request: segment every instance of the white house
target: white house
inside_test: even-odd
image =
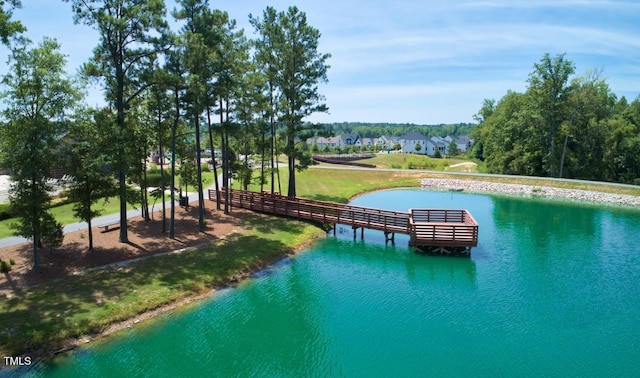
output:
[[[316,143],[321,150],[327,147],[334,148],[338,146],[342,147],[342,140],[339,136],[332,137],[316,137],[307,139],[307,144],[312,145]]]
[[[401,152],[406,153],[413,153],[420,154],[424,155],[428,153],[428,149],[427,144],[428,138],[422,134],[417,132],[413,132],[404,135],[400,137]]]
[[[435,155],[435,150],[439,151],[441,156],[443,156],[447,155],[448,151],[448,146],[449,142],[444,138],[438,136],[430,137],[430,141],[434,144],[435,147],[434,152]]]
[[[459,152],[464,153],[470,148],[472,144],[472,140],[466,135],[463,135],[456,137],[449,135],[444,138],[443,138],[447,143],[447,149],[452,140],[456,143]]]
[[[363,147],[372,147],[376,144],[375,143],[376,138],[360,138],[362,148]]]
[[[397,145],[395,144],[400,144],[400,137],[394,136],[387,136],[383,135],[378,138],[375,139],[375,145],[384,150],[392,150]]]

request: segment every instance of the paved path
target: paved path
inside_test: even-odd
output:
[[[95,227],[116,223],[118,223],[120,219],[120,212],[94,218],[91,224]],[[0,248],[3,248],[30,242],[27,238],[12,236],[14,237],[9,237],[0,239]],[[66,225],[62,228],[65,234],[81,230],[85,230],[88,226],[86,222],[82,221]],[[140,209],[135,209],[127,211],[127,219],[141,215]],[[194,201],[198,199],[198,195],[196,191],[187,193],[190,201]],[[208,188],[204,189],[204,195],[205,201],[208,197],[208,189],[215,189],[215,184]],[[162,205],[157,203],[153,210],[160,210]],[[168,201],[166,203],[166,207],[170,208],[172,202]],[[218,181],[222,182],[221,175],[218,176]]]

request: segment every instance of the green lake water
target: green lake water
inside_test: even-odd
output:
[[[373,193],[357,198],[353,204],[405,211],[410,208],[468,208],[480,225],[480,239],[470,258],[418,255],[407,247],[408,237],[397,235],[395,245],[385,244],[382,233],[366,230],[364,240],[354,240],[351,228],[339,225],[337,237],[330,235],[296,258],[283,260],[236,288],[223,290],[209,300],[143,324],[139,324],[126,331],[20,373],[36,376],[70,377],[103,376],[229,376],[304,377],[308,376],[387,377],[398,376],[619,377],[640,375],[640,211],[559,201],[418,190],[398,190]]]

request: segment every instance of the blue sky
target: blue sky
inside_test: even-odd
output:
[[[248,22],[248,14],[260,15],[268,4],[281,11],[294,4],[306,13],[310,24],[322,32],[320,51],[331,54],[328,84],[320,86],[330,109],[329,114],[314,115],[310,120],[320,122],[389,122],[427,124],[470,122],[485,98],[500,99],[509,90],[524,91],[534,64],[547,52],[552,55],[564,53],[576,66],[576,75],[584,75],[588,70],[601,69],[613,92],[631,101],[640,94],[640,1],[580,0],[479,0],[384,0],[316,1],[210,0],[211,5],[228,12],[251,38],[253,31]],[[89,58],[98,38],[96,33],[87,27],[73,24],[70,5],[59,0],[22,0],[23,8],[14,13],[29,29],[27,36],[37,42],[45,35],[57,38],[68,56],[70,70],[74,71]],[[88,102],[93,105],[101,101],[99,92],[92,89]],[[6,60],[7,50],[0,46],[0,59]],[[168,8],[174,8],[173,1],[168,1]]]

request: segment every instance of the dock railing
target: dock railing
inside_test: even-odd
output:
[[[411,236],[410,244],[414,245],[453,246],[470,247],[477,246],[478,234],[478,224],[468,211],[464,210],[434,209],[410,209],[410,238]]]
[[[404,233],[409,233],[409,213],[401,212],[320,201],[298,198],[291,198],[277,194],[254,192],[234,189],[229,191],[229,199],[231,206],[257,211],[317,221],[327,224],[343,224],[355,227],[362,227],[380,230],[387,232]],[[209,190],[209,200],[216,200],[215,190]],[[221,190],[221,199],[223,202],[226,195],[225,191]]]
[[[408,212],[402,212],[298,198],[291,198],[274,193],[266,192],[255,192],[233,189],[228,189],[230,206],[261,212],[321,222],[327,225],[334,225],[338,224],[349,225],[355,228],[366,228],[384,231],[385,234],[397,233],[408,234],[410,238],[410,245],[418,247],[424,246],[445,247],[461,247],[468,248],[477,246],[478,236],[478,224],[468,211],[453,209],[412,209]],[[209,190],[209,200],[216,200],[216,190]],[[221,190],[221,202],[226,198],[226,190]]]

